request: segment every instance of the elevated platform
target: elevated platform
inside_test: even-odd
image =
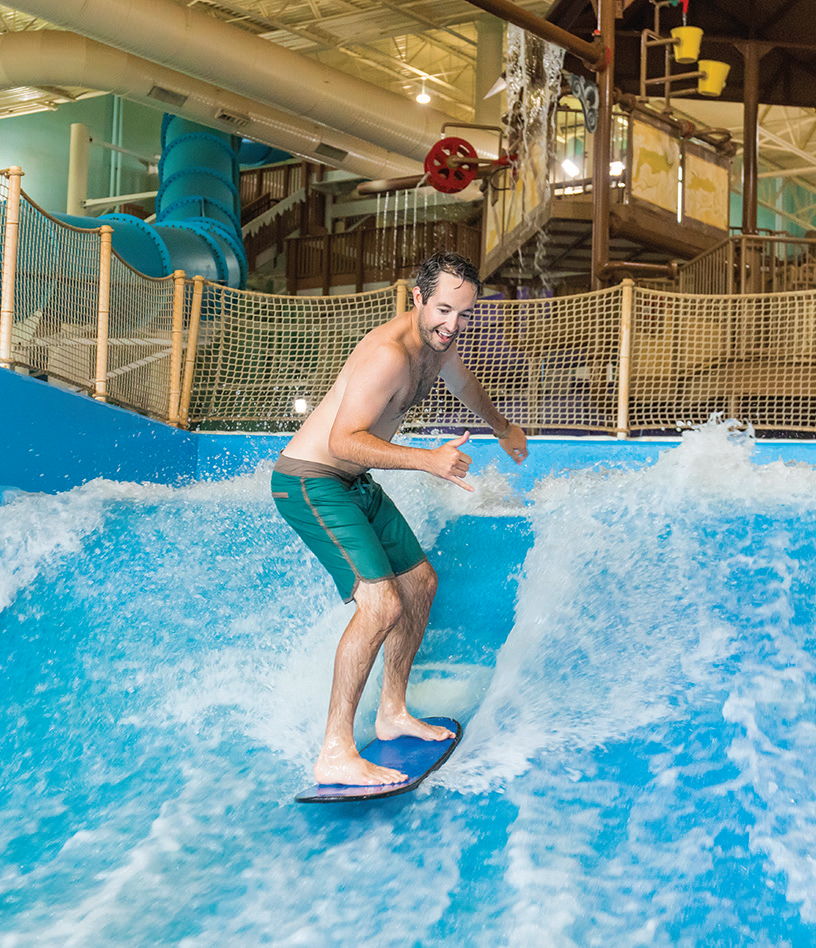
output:
[[[565,187],[556,188],[550,203],[550,215],[539,233],[528,241],[519,253],[512,256],[498,270],[499,280],[533,279],[544,270],[549,282],[564,281],[581,288],[588,285],[591,269],[592,247],[592,195],[590,183],[582,193],[566,193]],[[610,218],[610,260],[662,265],[678,259],[689,260],[715,246],[726,234],[714,235],[710,228],[672,223],[646,206],[623,203],[624,191],[615,188]]]

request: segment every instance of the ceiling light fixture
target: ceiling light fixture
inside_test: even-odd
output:
[[[570,159],[568,158],[562,161],[561,166],[568,176],[573,179],[578,177],[582,170]]]
[[[422,84],[422,88],[420,92],[416,95],[416,101],[421,104],[426,104],[430,103],[431,99],[430,95],[426,91],[425,85],[425,81],[423,78]]]

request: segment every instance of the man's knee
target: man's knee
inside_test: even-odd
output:
[[[429,601],[433,601],[438,588],[438,576],[435,570],[427,560],[420,567],[420,577],[424,592]]]
[[[436,571],[426,559],[403,577],[403,596],[421,597],[431,602],[435,596],[438,586],[438,577]]]
[[[402,616],[403,606],[398,585],[395,580],[385,580],[375,583],[360,583],[355,594],[355,601],[358,608],[375,628],[384,635],[391,631]]]

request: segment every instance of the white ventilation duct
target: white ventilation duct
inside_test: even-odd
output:
[[[44,31],[0,33],[0,87],[33,86],[78,86],[116,94],[223,131],[231,131],[294,154],[369,178],[417,174],[423,171],[419,164],[353,137],[289,115],[209,84],[70,32]]]
[[[255,101],[309,119],[420,162],[440,136],[443,123],[453,121],[443,113],[419,106],[410,100],[305,57],[199,12],[193,7],[170,0],[15,0],[15,8],[99,41],[221,87]],[[496,135],[472,132],[468,135],[481,154],[495,156]]]

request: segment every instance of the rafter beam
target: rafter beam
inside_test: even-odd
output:
[[[804,161],[816,165],[816,162],[811,154],[799,148],[792,143],[779,136],[760,125],[758,129],[760,136],[769,141],[781,147],[786,151],[796,155]]]

